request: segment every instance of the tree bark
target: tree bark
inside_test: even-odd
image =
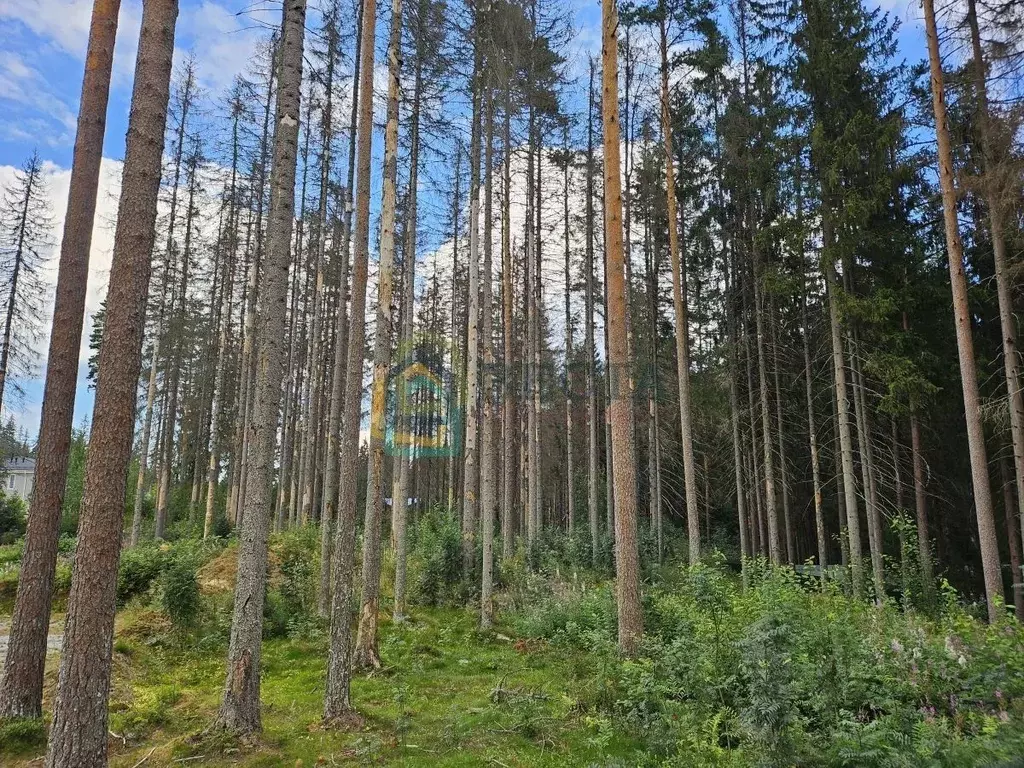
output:
[[[100,351],[93,423],[85,475],[78,543],[68,607],[53,719],[46,760],[48,768],[105,766],[108,736],[107,719],[117,575],[124,510],[126,475],[132,447],[136,393],[141,364],[141,347],[160,178],[178,3],[174,0],[151,0],[144,5],[126,147],[103,342]]]
[[[618,91],[617,36],[618,16],[615,0],[602,1],[602,93],[604,136],[606,259],[608,278],[608,309],[609,371],[612,386],[611,421],[614,448],[612,453],[615,490],[616,578],[619,649],[630,656],[637,651],[643,634],[643,620],[640,601],[636,508],[636,475],[633,460],[633,415],[626,327],[626,290],[624,269]]]
[[[345,401],[342,428],[337,525],[335,534],[330,641],[324,709],[324,720],[328,723],[336,722],[352,711],[350,661],[352,637],[353,582],[355,563],[356,510],[357,496],[356,489],[365,335],[365,318],[369,244],[369,224],[371,181],[374,53],[377,0],[364,0],[362,7],[359,78],[357,149],[357,178],[353,265],[349,319],[348,357],[346,367]]]
[[[60,255],[36,460],[36,473],[8,645],[0,687],[0,718],[41,717],[43,679],[61,513],[64,499],[92,237],[120,0],[96,0],[93,6],[83,80],[66,215]]]
[[[399,104],[401,49],[402,0],[393,0],[391,27],[388,55],[389,71],[388,106],[386,125],[378,287],[370,418],[369,449],[364,527],[361,610],[353,661],[355,667],[379,668],[381,664],[378,647],[378,625],[384,496],[386,396],[391,358],[393,271],[395,248],[395,234]]]
[[[256,371],[252,396],[252,414],[247,426],[247,469],[240,527],[237,578],[225,683],[221,703],[214,727],[240,736],[261,730],[260,695],[262,623],[266,586],[274,456],[283,376],[287,292],[294,211],[306,0],[286,0],[283,9],[279,76],[276,108],[266,255],[253,328]]]
[[[938,35],[933,0],[923,0],[938,150],[939,173],[959,359],[972,474],[972,481],[989,618],[991,622],[999,621],[1004,613],[1004,599],[989,477],[975,361],[967,286],[956,206],[957,197],[953,174],[953,158],[947,119]]]

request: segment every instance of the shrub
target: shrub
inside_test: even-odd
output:
[[[118,603],[123,604],[135,597],[147,593],[169,560],[168,551],[155,544],[145,544],[122,551],[118,575],[117,590]]]
[[[201,609],[201,597],[196,576],[196,564],[191,557],[175,557],[163,571],[160,577],[160,592],[161,606],[176,626],[189,626],[193,624]]]
[[[25,534],[25,504],[19,497],[7,494],[0,490],[0,544],[9,545]]]
[[[409,568],[409,577],[414,597],[423,604],[434,606],[449,602],[459,604],[463,603],[463,577],[460,522],[446,509],[436,507],[423,514],[412,532],[414,540],[410,549]]]
[[[45,722],[38,718],[19,718],[0,722],[0,754],[15,755],[41,749],[47,743],[47,732]]]

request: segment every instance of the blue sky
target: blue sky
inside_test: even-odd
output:
[[[47,164],[58,237],[66,203],[68,172],[71,162],[79,94],[92,0],[0,0],[0,186],[9,182],[12,172],[36,149]],[[201,85],[211,94],[218,95],[245,66],[257,38],[279,17],[279,3],[258,0],[181,0],[176,40],[177,60],[188,51],[195,52]],[[122,5],[104,151],[105,160],[94,240],[87,312],[95,312],[106,281],[120,167],[123,154],[135,52],[141,13],[141,0],[122,0]],[[600,50],[600,0],[564,0],[577,32],[569,68],[578,73],[585,70],[586,53]],[[904,23],[900,38],[902,54],[911,61],[923,58],[924,44],[918,4],[912,0],[870,0],[893,12]],[[43,380],[25,381],[26,398],[11,409],[15,418],[33,437],[37,427]],[[79,423],[90,414],[92,396],[81,385],[74,420]],[[40,350],[39,372],[41,377],[46,348]],[[51,279],[55,280],[57,259],[53,259]],[[79,382],[85,382],[83,364]],[[91,324],[87,318],[85,337]]]

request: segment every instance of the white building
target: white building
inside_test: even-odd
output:
[[[16,495],[27,503],[34,487],[35,458],[18,457],[9,459],[0,464],[0,475],[3,491],[9,495]]]

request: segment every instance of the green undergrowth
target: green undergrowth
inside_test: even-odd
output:
[[[1012,619],[989,627],[944,583],[926,613],[901,594],[879,606],[846,597],[842,585],[757,562],[748,564],[746,586],[721,554],[689,568],[672,559],[644,571],[645,638],[638,654],[625,660],[617,652],[614,590],[607,569],[577,542],[548,533],[530,553],[519,549],[498,571],[500,622],[486,634],[477,629],[475,573],[462,573],[460,541],[452,519],[428,517],[411,538],[409,621],[395,625],[388,616],[393,564],[385,552],[380,652],[385,668],[355,677],[352,694],[359,716],[338,729],[322,727],[328,628],[315,612],[319,565],[318,531],[312,526],[272,536],[262,658],[263,734],[248,743],[207,732],[220,701],[229,632],[237,550],[232,540],[144,545],[122,557],[110,703],[111,765],[118,766],[238,765],[245,766],[382,765],[423,766],[625,766],[683,768],[949,768],[1024,765],[1024,630]],[[45,732],[38,723],[14,722],[0,728],[0,764],[28,765],[42,755]],[[50,707],[55,676],[53,655],[47,673],[46,710]]]

